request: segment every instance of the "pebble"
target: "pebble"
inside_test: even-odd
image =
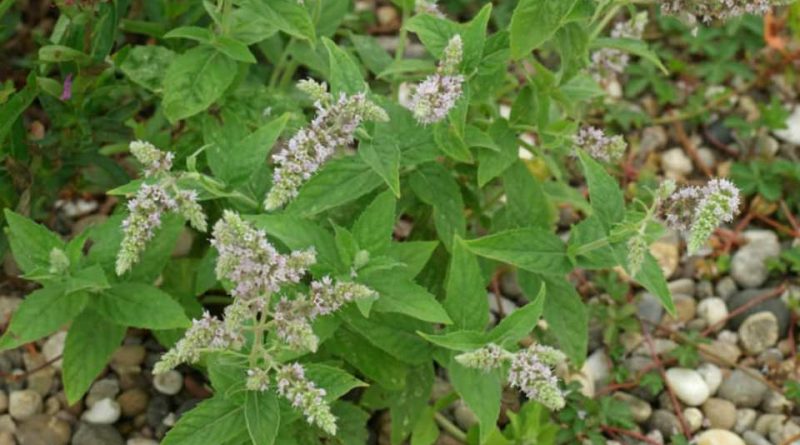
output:
[[[685,368],[671,368],[666,371],[666,378],[678,399],[690,406],[698,406],[704,403],[710,395],[710,389],[700,374],[700,373],[694,370]]]
[[[685,421],[691,432],[695,432],[699,430],[703,425],[704,416],[702,412],[698,409],[694,407],[688,407],[682,413]]]
[[[722,372],[719,367],[711,363],[702,363],[697,369],[697,371],[701,376],[707,385],[708,386],[710,395],[715,395],[722,382]]]
[[[696,291],[695,283],[692,279],[688,278],[682,278],[675,280],[668,282],[668,289],[672,295],[676,295],[681,294],[690,296],[695,295],[695,289]]]
[[[25,368],[29,373],[27,377],[27,389],[35,391],[43,397],[50,393],[54,383],[56,374],[56,369],[46,363],[47,361],[43,354],[33,355],[26,353],[22,355]]]
[[[736,369],[722,383],[719,389],[719,397],[733,402],[737,407],[752,408],[757,407],[762,401],[767,392],[768,388],[763,382],[752,377],[740,369]]]
[[[9,402],[7,393],[1,389],[0,390],[0,414],[4,413],[8,410],[8,406]]]
[[[727,400],[718,398],[710,398],[702,406],[703,412],[707,418],[711,428],[716,428],[730,430],[733,428],[736,422],[736,406],[731,402]]]
[[[72,439],[72,445],[124,445],[124,440],[120,433],[113,427],[109,425],[95,425],[81,422],[75,434]]]
[[[37,415],[21,423],[16,434],[18,441],[20,445],[68,445],[71,434],[71,429],[69,423],[55,417],[44,415]]]
[[[669,353],[678,347],[677,343],[673,341],[668,339],[657,338],[652,341],[654,352],[659,355],[664,355]],[[651,357],[651,352],[650,345],[644,342],[634,351],[634,354],[647,357]]]
[[[459,426],[465,430],[469,430],[473,426],[478,424],[478,419],[476,415],[466,404],[459,400],[455,405],[453,413],[454,418],[456,422]]]
[[[722,366],[730,366],[731,363],[736,363],[741,354],[741,350],[735,344],[717,339],[712,341],[710,344],[700,344],[698,347],[704,359],[712,363]]]
[[[716,292],[723,300],[727,300],[731,296],[738,291],[738,287],[734,279],[730,276],[726,276],[719,280],[716,286]]]
[[[764,414],[759,416],[755,423],[754,430],[759,433],[766,436],[772,428],[773,424],[782,424],[786,420],[786,416],[782,414]]]
[[[153,379],[153,385],[158,392],[167,395],[175,395],[179,393],[183,386],[183,376],[178,371],[170,370],[170,371],[160,374],[155,375]]]
[[[734,433],[725,430],[717,429],[710,429],[696,436],[694,442],[697,445],[746,445],[743,439]]]
[[[793,112],[787,118],[785,122],[785,128],[774,130],[773,133],[779,138],[784,141],[794,145],[800,145],[800,106],[796,106]]]
[[[780,253],[780,246],[777,234],[768,230],[748,230],[743,233],[744,238],[749,242],[746,245],[738,250],[733,256],[731,262],[731,275],[738,284],[746,288],[756,288],[760,286],[767,280],[769,273],[766,263],[767,259],[777,257]]]
[[[111,361],[113,364],[126,367],[131,366],[137,366],[142,364],[146,357],[146,350],[144,346],[137,344],[131,344],[127,345],[123,345],[114,352]]]
[[[108,399],[113,400],[119,393],[120,389],[118,380],[115,378],[104,378],[93,383],[85,399],[86,406],[90,408],[94,406],[94,404],[101,400]]]
[[[665,147],[668,141],[668,137],[664,128],[660,126],[651,126],[653,127],[648,127],[643,130],[640,142],[640,152],[644,154],[660,150]]]
[[[611,361],[605,352],[602,348],[597,350],[588,357],[581,368],[581,373],[582,373],[593,381],[595,387],[601,386],[609,378]]]
[[[800,434],[800,427],[794,421],[789,421],[782,424],[773,423],[769,433],[769,439],[774,443],[783,445],[787,443],[787,440]],[[800,443],[800,439],[796,439],[787,445],[794,445]]]
[[[760,434],[754,431],[745,431],[742,436],[744,440],[746,445],[773,445],[770,441]]]
[[[13,434],[9,432],[5,431],[0,431],[0,445],[17,445]]]
[[[85,421],[94,424],[111,424],[115,422],[120,418],[121,412],[121,407],[116,401],[110,398],[106,398],[95,402],[88,410],[84,412],[81,418]]]
[[[117,402],[120,406],[122,415],[129,417],[133,417],[144,412],[147,408],[149,397],[148,393],[141,389],[137,388],[133,388],[122,392],[117,398]]]
[[[151,439],[143,438],[131,438],[126,441],[126,445],[158,445],[160,444],[156,441]]]
[[[778,329],[779,331],[778,321],[774,314],[768,311],[764,311],[753,314],[746,318],[739,328],[739,339],[745,351],[751,355],[759,354],[768,348],[776,344],[779,336]]]
[[[693,297],[679,294],[672,297],[676,308],[676,318],[678,322],[686,323],[694,318],[697,310],[697,304]],[[670,315],[669,319],[673,319]]]
[[[487,296],[489,307],[492,312],[498,314],[500,313],[499,308],[502,306],[503,314],[508,315],[518,309],[518,307],[515,303],[508,299],[504,297],[500,297],[500,306],[498,306],[497,299],[493,293],[488,293]]]
[[[706,147],[701,147],[697,149],[697,153],[698,157],[702,164],[703,164],[710,169],[712,169],[715,167],[716,161],[714,153],[712,150]]]
[[[649,428],[654,429],[660,432],[665,436],[670,437],[675,434],[679,433],[681,429],[679,421],[675,415],[671,412],[663,409],[654,411],[648,422]]]
[[[44,357],[46,362],[50,362],[52,367],[56,369],[61,369],[63,361],[62,359],[55,360],[57,358],[63,356],[67,331],[59,331],[48,338],[42,346],[42,354]]]
[[[652,414],[653,410],[649,403],[637,397],[627,393],[621,392],[616,392],[613,397],[627,405],[636,423],[643,423],[647,421]]]
[[[25,420],[40,412],[41,412],[43,403],[42,397],[38,392],[30,390],[20,390],[11,392],[9,399],[9,412],[12,417],[17,420]]]
[[[170,411],[169,401],[165,396],[157,395],[150,399],[146,412],[146,420],[148,425],[153,428],[159,427],[164,419]]]
[[[736,415],[736,421],[733,430],[738,433],[742,434],[746,431],[751,429],[754,425],[757,417],[757,413],[754,409],[750,408],[743,408],[737,410]]]
[[[787,304],[779,298],[771,298],[747,309],[729,320],[729,327],[736,330],[750,315],[764,311],[768,311],[774,314],[778,320],[779,334],[782,337],[786,335],[790,320],[790,313]],[[728,302],[729,311],[733,311],[751,301],[751,300],[771,291],[771,289],[748,289],[737,293],[732,296]]]
[[[14,421],[10,415],[6,414],[7,415],[0,415],[0,431],[5,431],[13,433],[16,431],[16,425]]]
[[[673,241],[658,240],[650,246],[650,251],[657,261],[665,277],[669,278],[674,274],[678,266],[680,257],[679,252],[679,248],[677,242]]]
[[[693,165],[691,159],[687,156],[682,148],[675,147],[664,152],[661,157],[661,165],[667,177],[671,179],[681,179],[693,171]]]
[[[653,324],[659,324],[663,315],[664,311],[663,307],[659,300],[653,294],[647,293],[642,293],[637,305],[637,315],[641,318],[650,322]]]
[[[725,319],[728,315],[728,310],[724,300],[718,297],[712,297],[702,300],[697,307],[697,314],[706,322],[707,326],[713,326]],[[721,330],[725,325],[719,324],[714,330]]]
[[[788,409],[790,410],[793,404],[782,394],[775,391],[769,390],[766,395],[761,405],[762,410],[767,413],[781,413]]]
[[[707,298],[714,296],[714,288],[712,283],[708,280],[703,280],[697,283],[696,288],[695,296],[702,299]]]

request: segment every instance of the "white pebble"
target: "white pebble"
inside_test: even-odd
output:
[[[711,363],[704,363],[699,366],[697,370],[707,385],[708,386],[710,395],[715,394],[722,382],[723,375],[719,367]]]
[[[683,368],[670,368],[666,373],[667,380],[678,398],[689,406],[698,406],[705,402],[710,395],[709,387],[699,373],[695,370]]]
[[[154,375],[153,384],[156,390],[161,393],[167,395],[175,395],[181,391],[183,384],[183,376],[178,372],[173,370],[160,374]]]
[[[88,410],[82,415],[82,419],[87,422],[95,424],[112,424],[120,418],[121,411],[120,405],[112,399],[108,398],[105,398],[98,401]]]
[[[713,297],[702,300],[699,304],[697,308],[698,315],[705,321],[709,327],[713,326],[725,319],[729,313],[726,305],[723,299],[716,297]],[[720,329],[724,326],[720,325],[715,328],[716,331]]]

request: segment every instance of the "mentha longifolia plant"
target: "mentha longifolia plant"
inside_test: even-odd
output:
[[[722,177],[700,185],[680,185],[666,179],[648,188],[622,191],[617,178],[620,160],[630,149],[623,135],[583,121],[589,109],[602,107],[606,89],[636,56],[662,66],[642,39],[649,14],[662,13],[708,22],[746,13],[763,13],[779,1],[662,1],[660,10],[629,0],[520,0],[509,20],[486,3],[467,23],[454,22],[430,0],[397,0],[404,21],[394,55],[383,49],[373,37],[336,29],[352,6],[346,0],[270,0],[271,8],[254,1],[223,1],[203,27],[173,29],[165,38],[188,39],[180,55],[158,44],[133,46],[108,59],[131,83],[147,86],[164,131],[149,132],[142,126],[128,148],[142,176],[108,193],[129,198],[109,220],[67,241],[14,212],[6,211],[12,251],[25,276],[43,286],[25,299],[0,342],[3,350],[39,339],[69,323],[62,370],[69,403],[78,402],[125,336],[126,327],[148,328],[168,348],[154,368],[156,374],[191,365],[207,373],[214,395],[180,417],[163,444],[364,444],[369,411],[389,410],[392,443],[434,443],[441,405],[429,403],[436,375],[448,379],[455,391],[444,400],[462,399],[479,420],[465,440],[483,444],[496,434],[504,384],[553,411],[564,407],[568,389],[558,376],[585,360],[588,311],[568,276],[575,270],[615,270],[675,311],[664,277],[648,246],[668,228],[685,235],[688,255],[704,254],[716,227],[732,221],[739,209],[739,191]],[[491,321],[486,288],[493,275],[512,271],[529,303],[501,320]],[[198,234],[187,263],[168,257],[186,222]],[[561,204],[580,209],[581,220],[568,228],[556,226],[555,208]],[[155,81],[138,64],[171,54],[167,71]],[[405,57],[412,33],[431,54],[422,60]],[[250,51],[256,45],[270,55],[260,64]],[[200,305],[208,296],[225,304]]]

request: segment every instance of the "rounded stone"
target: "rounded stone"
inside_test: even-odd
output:
[[[6,392],[0,389],[0,414],[1,414],[5,413],[8,409],[9,401],[8,396]]]
[[[702,363],[697,369],[697,371],[701,376],[708,386],[710,395],[714,395],[718,390],[723,378],[722,372],[719,367],[718,367],[712,363]]]
[[[149,400],[149,396],[148,393],[141,389],[137,388],[132,388],[134,389],[127,390],[121,393],[117,398],[117,402],[120,406],[122,415],[129,417],[133,417],[146,411]]]
[[[160,444],[156,441],[152,439],[142,438],[131,438],[126,441],[126,445],[158,445]]]
[[[25,420],[40,412],[41,412],[43,404],[42,396],[35,391],[29,390],[20,390],[11,392],[9,399],[9,412],[12,417],[17,420]]]
[[[696,436],[695,441],[696,445],[746,445],[743,439],[734,433],[720,429],[710,429]]]
[[[695,432],[699,430],[702,426],[704,417],[702,412],[698,409],[694,407],[687,407],[683,412],[683,416],[691,432]]]
[[[136,344],[131,344],[129,345],[124,345],[116,350],[112,358],[112,363],[116,365],[125,367],[141,365],[144,361],[146,357],[146,350],[144,346]]]
[[[735,426],[737,414],[736,407],[732,402],[727,400],[718,398],[711,398],[703,404],[702,409],[708,421],[711,428],[716,428],[730,430]]]
[[[653,411],[651,405],[647,402],[635,396],[622,392],[618,392],[614,394],[614,398],[624,403],[629,409],[635,422],[640,424],[646,422],[651,416]]]
[[[72,439],[72,445],[124,445],[124,440],[120,433],[113,427],[109,425],[95,425],[81,422],[75,434]]]
[[[666,378],[670,386],[679,400],[690,406],[698,406],[707,400],[710,395],[710,389],[700,374],[695,370],[684,368],[672,368],[666,371]]]
[[[779,337],[779,331],[778,320],[772,312],[762,311],[751,315],[743,322],[739,328],[739,339],[745,351],[751,355],[759,354],[776,343]]]
[[[98,401],[105,399],[114,399],[119,393],[120,389],[118,380],[115,378],[104,378],[93,383],[85,399],[86,406],[91,408]]]
[[[164,373],[155,375],[153,381],[153,385],[158,392],[167,395],[174,395],[179,393],[183,386],[183,376],[177,371],[171,370]]]
[[[686,295],[676,295],[672,298],[675,304],[677,321],[685,323],[688,322],[694,318],[697,310],[697,303],[693,297]]]
[[[732,431],[742,434],[746,431],[751,429],[754,425],[757,417],[757,413],[754,409],[750,408],[743,408],[737,410],[736,415],[736,421]]]
[[[747,431],[743,433],[742,437],[747,445],[774,445],[762,435],[754,431]]]
[[[790,321],[790,312],[786,302],[779,298],[772,298],[748,308],[730,319],[729,324],[729,329],[738,329],[743,322],[751,315],[763,311],[768,311],[774,314],[778,321],[779,329],[779,333],[782,338],[787,334]],[[768,292],[772,292],[774,289],[749,289],[737,293],[732,296],[728,302],[728,307],[731,312]]]
[[[733,402],[737,407],[748,408],[753,408],[758,406],[762,401],[768,389],[766,384],[740,369],[736,369],[731,373],[729,377],[722,382],[718,393],[719,397]],[[750,370],[748,372],[757,373],[757,371]]]
[[[115,422],[120,418],[121,412],[120,405],[114,400],[110,398],[106,398],[96,402],[94,405],[84,412],[81,418],[88,423],[97,424],[111,424]]]
[[[42,347],[42,354],[46,360],[46,361],[51,363],[51,366],[57,369],[61,369],[63,360],[59,357],[62,357],[64,352],[65,344],[67,333],[66,331],[59,331],[49,337]]]
[[[71,431],[70,425],[65,421],[52,416],[44,415],[36,415],[21,423],[16,434],[19,445],[67,445],[70,439]]]
[[[668,150],[663,153],[661,159],[661,165],[667,176],[672,179],[680,179],[693,171],[693,165],[691,159],[687,156],[682,148],[675,147]]]
[[[0,445],[16,445],[16,441],[15,441],[13,433],[6,431],[0,431]]]
[[[679,433],[681,429],[679,421],[673,413],[666,410],[660,409],[655,411],[654,411],[648,422],[649,428],[659,431],[665,436],[670,437],[675,434]]]
[[[721,330],[724,326],[721,322],[726,319],[729,313],[725,301],[717,297],[712,297],[703,300],[698,304],[697,311],[698,315],[706,322],[709,327],[715,326],[714,330]]]

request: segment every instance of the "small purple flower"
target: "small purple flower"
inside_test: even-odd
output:
[[[62,92],[60,96],[60,100],[65,101],[69,100],[72,96],[73,74],[69,73],[64,80]]]
[[[436,73],[429,76],[416,86],[408,106],[417,121],[424,125],[432,124],[445,119],[462,94],[462,85],[464,81],[464,75],[457,74],[463,55],[463,45],[460,35],[454,35],[445,48],[443,56]]]
[[[330,408],[324,398],[326,394],[325,390],[317,386],[306,378],[303,366],[298,363],[294,363],[280,367],[276,375],[278,393],[290,402],[292,406],[301,410],[309,423],[317,425],[330,435],[335,435],[337,430],[336,419],[331,412]]]
[[[176,202],[161,185],[154,185],[142,184],[135,197],[128,202],[129,215],[123,220],[122,225],[124,235],[116,261],[116,271],[119,276],[130,269],[139,259],[140,254],[146,248],[146,243],[154,237],[156,228],[160,227],[162,214],[167,211],[175,210],[177,206]]]

